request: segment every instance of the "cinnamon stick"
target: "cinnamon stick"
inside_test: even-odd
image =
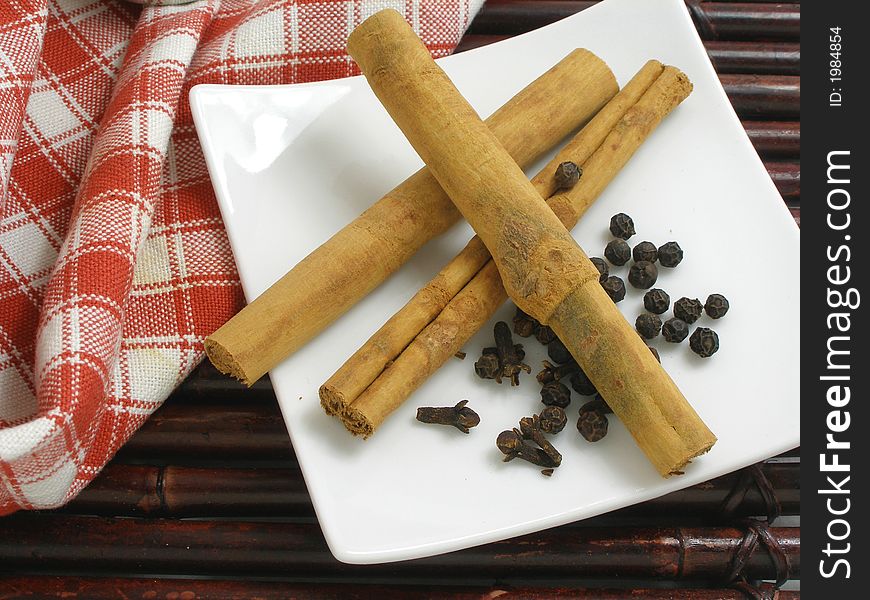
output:
[[[387,194],[300,262],[267,290],[205,340],[206,354],[218,369],[250,385],[339,317],[405,263],[421,246],[456,222],[460,215],[428,170],[423,168]],[[595,114],[619,89],[607,64],[587,50],[576,50],[526,87],[487,120],[488,126],[520,165],[529,165]]]
[[[431,57],[400,14],[387,8],[366,20],[349,36],[348,49],[382,103],[444,189],[489,249],[507,293],[522,310],[553,328],[662,476],[678,474],[692,458],[710,450],[716,439],[598,283],[598,271],[554,213],[543,200],[499,142]]]
[[[370,400],[361,402],[353,412],[347,412],[348,408],[445,308],[491,258],[481,239],[476,235],[468,245],[340,367],[320,389],[321,404],[328,415],[344,414],[343,419],[353,433],[369,436],[390,412],[399,406],[406,396],[398,393],[394,384],[382,380],[369,396]],[[651,59],[608,104],[531,180],[541,197],[549,198],[556,193],[553,174],[560,163],[570,161],[584,167],[584,180],[565,195],[575,200],[578,218],[619,170],[622,163],[613,160],[612,148],[601,148],[603,142],[628,111],[660,76],[665,68],[660,62]],[[478,329],[476,323],[486,321],[504,300],[505,294],[497,275],[481,275],[492,283],[492,293],[483,290],[481,294],[493,301],[481,303],[478,299],[457,303],[463,310],[449,320],[449,324],[422,361],[415,362],[407,357],[387,376],[391,382],[421,383],[441,366],[447,342],[452,348],[461,337],[460,345]],[[598,161],[604,166],[590,173],[585,164],[595,151],[607,153],[607,159]],[[569,228],[575,225],[577,219],[562,222]],[[380,407],[373,410],[367,408],[372,400]],[[471,309],[480,311],[473,315],[469,313]]]

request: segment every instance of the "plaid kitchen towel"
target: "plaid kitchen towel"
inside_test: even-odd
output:
[[[347,35],[364,17],[388,6],[401,11],[437,57],[450,53],[484,0],[201,0],[193,2],[138,0],[146,6],[118,0],[3,0],[0,4],[0,418],[0,513],[59,506],[77,495],[203,356],[203,339],[243,306],[243,295],[187,104],[188,88],[197,83],[278,84],[344,77],[358,72],[344,50]]]

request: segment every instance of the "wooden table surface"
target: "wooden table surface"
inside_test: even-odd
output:
[[[756,582],[760,579],[800,578],[800,529],[782,525],[800,513],[798,450],[770,459],[760,465],[627,509],[531,535],[437,557],[386,565],[354,566],[337,563],[325,547],[268,378],[245,390],[204,363],[191,375],[85,491],[63,510],[15,515],[0,519],[0,600],[16,598],[244,599],[311,598],[677,598],[683,599],[799,598],[799,591],[775,591]],[[799,2],[686,0],[712,61],[739,116],[795,220],[800,224],[800,95]],[[591,0],[488,0],[457,49],[462,51],[534,29],[596,4]],[[784,515],[767,526],[768,516]]]

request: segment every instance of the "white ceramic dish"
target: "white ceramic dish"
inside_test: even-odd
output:
[[[722,292],[731,300],[732,310],[721,321],[701,320],[721,334],[721,351],[708,361],[694,356],[687,345],[654,340],[666,368],[720,440],[709,454],[695,461],[682,477],[660,478],[615,418],[604,441],[589,445],[573,429],[580,397],[568,409],[573,421],[554,441],[565,457],[552,479],[520,460],[505,465],[493,443],[498,433],[541,408],[535,377],[526,377],[519,389],[475,378],[472,363],[482,347],[491,344],[492,323],[466,346],[470,358],[445,365],[369,441],[353,438],[318,406],[317,387],[379,326],[466,243],[472,231],[463,223],[432,243],[376,291],[270,374],[320,523],[332,553],[342,562],[373,563],[427,556],[532,532],[630,505],[715,477],[799,445],[799,232],[731,108],[681,0],[607,0],[575,16],[522,36],[439,61],[480,114],[486,115],[575,47],[587,47],[607,61],[622,84],[650,57],[681,67],[695,83],[694,93],[656,131],[573,231],[589,255],[602,254],[610,215],[623,210],[634,217],[639,233],[631,242],[679,240],[686,258],[676,270],[663,269],[658,284],[676,298]],[[199,85],[190,93],[195,120],[247,297],[251,300],[327,238],[422,164],[360,77],[323,83],[269,87]],[[468,397],[483,421],[468,437],[452,429],[418,424],[414,419],[416,407],[451,404]],[[619,307],[631,321],[642,309],[641,293],[632,289]],[[530,339],[527,360],[537,372],[546,351]],[[510,320],[513,308],[505,305],[496,318]]]

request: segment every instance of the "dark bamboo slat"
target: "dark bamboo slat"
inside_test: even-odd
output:
[[[704,42],[707,53],[718,73],[737,73],[798,75],[800,71],[800,45],[795,43],[774,42],[727,41],[708,40]],[[512,37],[508,35],[469,34],[463,37],[454,53],[458,53],[480,47]]]
[[[722,74],[720,79],[727,94],[738,115],[743,118],[777,120],[798,118],[800,114],[800,76],[746,75]]]
[[[709,39],[798,40],[800,31],[799,21],[800,13],[798,4],[777,4],[742,2],[699,2],[695,0],[685,0],[691,9],[693,19],[702,37]],[[573,0],[488,0],[472,23],[468,32],[474,34],[514,35],[527,32],[552,23],[595,5],[597,1]]]
[[[39,577],[35,578],[0,578],[0,600],[34,600],[39,598],[60,597],[70,600],[116,600],[121,590],[123,597],[132,599],[211,600],[286,600],[290,598],[304,598],[310,600],[418,600],[422,598],[437,598],[445,600],[484,600],[498,598],[502,600],[707,600],[746,600],[745,593],[730,589],[608,589],[560,588],[536,587],[488,587],[465,585],[404,586],[384,584],[319,584],[315,586],[296,583],[217,580],[138,579],[61,577]],[[772,600],[800,600],[800,591],[780,591]]]
[[[800,162],[765,162],[765,166],[783,199],[790,203],[798,201],[800,197]]]
[[[146,459],[152,462],[162,462],[180,459],[220,460],[295,461],[288,435],[277,405],[274,401],[248,404],[243,400],[232,405],[218,404],[177,404],[167,401],[122,448],[117,457],[122,460],[139,460]]]
[[[312,517],[313,509],[299,468],[262,468],[258,469],[224,468],[208,469],[172,466],[126,465],[112,463],[64,509],[66,513],[117,516],[210,517],[242,516],[295,517]],[[616,522],[651,516],[666,518],[696,516],[715,518],[721,515],[720,507],[728,494],[737,484],[742,472],[737,472],[613,513],[609,521]],[[800,510],[800,463],[774,459],[763,464],[762,471],[772,486],[781,505],[783,514],[798,514]],[[754,516],[766,514],[766,507],[761,496],[753,489],[745,498],[735,516]]]
[[[800,154],[800,122],[760,121],[743,121],[742,123],[757,152],[764,158],[798,158]]]
[[[422,578],[437,581],[444,577],[517,583],[545,579],[549,581],[577,581],[587,577],[681,580],[708,580],[725,577],[734,553],[739,549],[745,531],[733,527],[587,528],[562,527],[425,559],[377,565],[355,566],[339,563],[330,554],[317,525],[307,523],[214,521],[85,517],[54,514],[18,514],[0,520],[0,572],[11,574],[24,570],[57,574],[69,571],[111,573],[130,572],[190,575],[317,577],[360,579],[387,578],[396,583]],[[800,531],[796,528],[770,528],[770,532],[789,559],[792,576],[800,577]],[[775,578],[775,569],[766,551],[760,548],[748,559],[746,574],[753,579]]]
[[[704,44],[708,54],[717,72],[721,74],[738,73],[796,75],[800,74],[800,45],[796,43],[775,43],[769,42],[727,41],[707,40]]]

